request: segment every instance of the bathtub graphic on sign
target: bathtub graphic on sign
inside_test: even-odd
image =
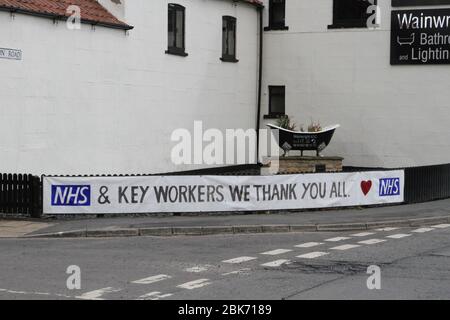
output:
[[[405,45],[410,45],[414,44],[415,40],[415,33],[411,33],[411,35],[409,36],[403,37],[405,36],[397,36],[397,42],[400,46]]]

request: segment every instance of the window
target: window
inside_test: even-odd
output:
[[[239,62],[236,58],[236,18],[229,16],[223,16],[222,37],[222,56],[221,60],[227,62]]]
[[[267,30],[288,30],[288,28],[285,24],[285,0],[269,0],[269,26],[264,29]]]
[[[333,7],[333,24],[327,27],[330,29],[335,28],[366,28],[368,20],[373,13],[367,13],[368,7],[372,5],[369,0],[334,0]],[[378,0],[374,0],[374,4],[376,4]]]
[[[176,4],[168,4],[168,48],[166,53],[178,55],[183,56],[188,56],[185,52],[185,9],[183,6]]]
[[[265,116],[265,118],[275,118],[281,115],[285,115],[285,86],[269,86],[269,115]]]

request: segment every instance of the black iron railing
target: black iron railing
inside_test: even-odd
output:
[[[40,217],[42,210],[41,185],[42,185],[41,180],[39,177],[28,174],[0,174],[0,213],[4,214],[27,215],[33,217]]]

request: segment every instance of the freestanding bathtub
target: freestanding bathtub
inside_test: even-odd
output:
[[[335,131],[340,125],[335,125],[324,128],[320,131],[316,132],[309,132],[293,131],[282,128],[272,124],[268,124],[266,125],[272,129],[279,130],[279,141],[278,141],[280,148],[284,150],[285,154],[289,151],[294,150],[301,151],[301,155],[303,156],[303,151],[316,151],[316,155],[319,156],[321,151],[325,149],[329,144],[332,138]]]

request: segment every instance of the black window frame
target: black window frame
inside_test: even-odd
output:
[[[236,55],[237,50],[236,46],[237,40],[236,41],[237,29],[237,19],[232,16],[223,16],[222,19],[222,56],[219,60],[226,62],[238,62]],[[230,22],[233,27],[233,46],[234,52],[230,53],[226,50],[229,49],[229,43],[230,39],[228,39]]]
[[[361,17],[353,19],[343,18],[339,17],[339,14],[343,9],[339,7],[344,4],[342,3],[348,0],[333,0],[333,23],[327,27],[328,29],[349,28],[367,28],[367,20],[372,15],[367,13],[367,8],[373,4],[366,0],[352,0],[357,1],[361,3],[366,5],[365,10],[361,10]],[[374,5],[377,5],[378,0],[374,0]]]
[[[286,115],[286,86],[284,85],[270,85],[269,87],[268,85],[269,95],[269,105],[268,114],[263,117],[266,119],[271,119],[278,118],[282,116]],[[282,95],[283,99],[283,112],[273,112],[272,109],[272,98],[275,96],[274,90],[280,90],[278,89],[282,89],[282,94],[278,93],[276,95]]]
[[[168,6],[168,23],[167,21],[168,29],[167,28],[168,46],[165,52],[167,54],[182,56],[184,57],[188,55],[185,51],[185,47],[186,40],[185,36],[186,32],[186,8],[179,4],[173,3],[169,3]],[[177,44],[177,32],[180,32],[176,29],[178,12],[182,12],[182,31],[181,44]],[[174,29],[173,42],[171,45],[170,40],[171,27],[170,23],[171,19],[171,15],[173,15],[173,20]]]
[[[265,31],[276,30],[289,30],[289,28],[286,24],[286,0],[269,0],[268,22],[268,26],[264,28]],[[278,6],[283,7],[282,8],[284,17],[282,22],[276,21],[274,21],[275,11],[277,7]],[[274,3],[274,1],[281,1],[282,3],[281,5]],[[277,8],[280,9],[279,7]]]

